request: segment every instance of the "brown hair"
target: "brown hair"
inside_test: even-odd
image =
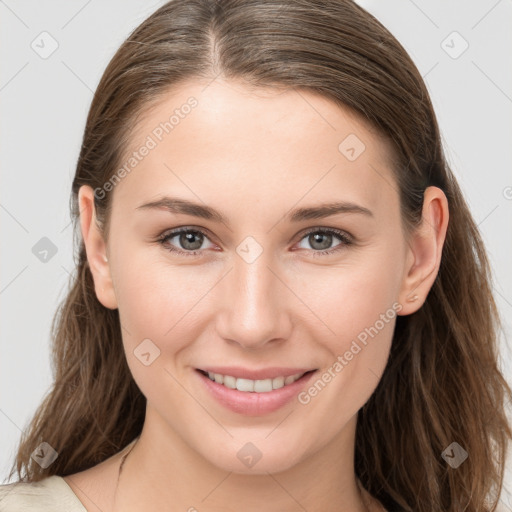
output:
[[[444,156],[436,117],[423,79],[402,45],[371,15],[351,0],[174,0],[165,4],[133,31],[109,63],[98,86],[89,112],[70,197],[75,235],[79,235],[77,192],[83,184],[96,189],[108,181],[122,161],[134,126],[149,106],[183,80],[224,78],[242,80],[250,87],[300,88],[317,93],[359,114],[390,142],[396,158],[395,172],[403,219],[409,233],[420,222],[424,189],[432,184],[442,189],[448,199],[450,219],[438,274],[423,306],[414,314],[398,317],[388,364],[376,390],[358,414],[355,469],[364,487],[390,510],[422,512],[494,510],[502,485],[507,444],[512,434],[503,408],[512,393],[498,366],[498,335],[501,325],[492,293],[492,277],[480,234]],[[79,236],[76,272],[52,325],[54,385],[35,414],[21,442],[10,476],[17,470],[20,481],[37,481],[53,474],[63,476],[90,468],[122,449],[142,431],[146,400],[136,385],[125,360],[118,311],[103,307],[96,297],[83,243]],[[31,453],[44,440],[60,454],[46,470],[31,461]],[[441,454],[452,442],[458,442],[470,455],[456,470],[448,465]],[[94,196],[97,213],[106,237],[112,193]]]

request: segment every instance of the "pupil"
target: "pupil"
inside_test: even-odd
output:
[[[193,240],[199,234],[193,233],[182,233],[181,237],[180,238],[180,242],[184,248],[186,248],[191,250],[195,250],[200,248],[201,244],[202,243],[200,239],[199,238],[199,241],[198,245],[196,240],[196,246],[193,246],[194,245]],[[192,244],[192,247],[190,245],[188,244]]]
[[[327,234],[323,233],[316,233],[318,234],[313,234],[312,237],[313,242],[310,241],[311,245],[315,248],[315,243],[320,242],[320,247],[316,247],[318,249],[328,249],[331,241],[332,235]],[[322,239],[324,239],[323,242],[324,242],[322,245]]]

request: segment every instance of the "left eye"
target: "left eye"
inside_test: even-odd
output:
[[[196,256],[201,251],[201,247],[205,239],[208,240],[207,234],[202,231],[188,228],[175,230],[160,237],[158,241],[170,251],[179,254],[189,256]],[[333,253],[352,243],[351,237],[344,232],[334,229],[317,228],[306,233],[300,241],[306,240],[313,248],[313,252],[315,256]],[[170,242],[171,240],[178,237],[179,248]],[[340,242],[332,248],[333,238],[337,238]]]
[[[315,255],[332,253],[343,248],[343,246],[351,245],[351,240],[349,236],[342,231],[331,229],[318,229],[307,232],[301,241],[306,239],[312,247],[318,249],[314,251]],[[332,248],[330,248],[333,238],[338,238],[341,242]]]
[[[207,235],[201,231],[189,229],[184,229],[180,230],[176,230],[163,236],[159,240],[161,244],[169,248],[170,251],[186,255],[196,255],[198,250],[200,249],[204,239],[207,239]],[[170,241],[178,236],[179,243],[185,250],[177,248],[170,243]]]

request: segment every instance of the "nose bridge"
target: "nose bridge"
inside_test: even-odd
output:
[[[286,302],[283,295],[283,285],[271,269],[273,260],[270,250],[265,250],[254,240],[249,237],[238,246],[233,259],[233,269],[224,285],[224,302],[219,323],[219,334],[226,339],[234,341],[247,348],[257,348],[272,340],[283,338],[287,336],[285,329],[289,326],[289,319],[287,322]]]

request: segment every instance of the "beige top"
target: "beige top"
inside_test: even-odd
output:
[[[17,482],[0,485],[0,512],[88,512],[71,488],[61,476],[53,475],[37,482]]]
[[[0,512],[88,512],[71,488],[61,476],[54,475],[37,482],[28,483],[26,482],[18,482],[0,485]],[[504,507],[502,503],[500,502],[495,512],[503,512],[511,510]]]

